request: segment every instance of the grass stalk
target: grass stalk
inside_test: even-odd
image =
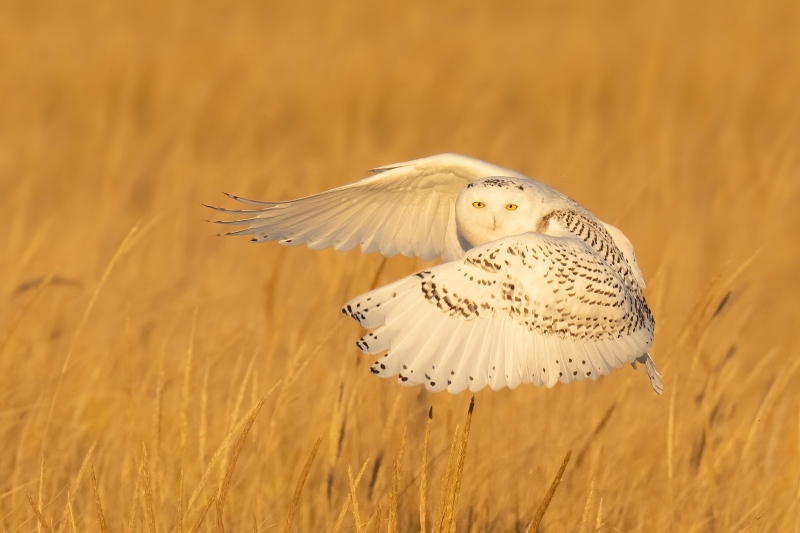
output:
[[[180,471],[180,476],[178,496],[177,523],[175,528],[177,533],[184,533],[184,471],[182,467]]]
[[[421,533],[426,533],[427,491],[427,479],[428,457],[428,451],[430,431],[433,415],[433,407],[430,407],[428,413],[423,441],[420,475],[420,504],[419,508],[420,520],[420,529]]]
[[[38,502],[37,509],[43,509],[43,500],[44,468],[44,458],[43,454],[40,458],[39,478],[38,489]],[[37,532],[41,533],[42,527],[42,520],[37,521]]]
[[[466,421],[459,446],[459,451],[456,458],[455,473],[455,477],[447,512],[449,525],[448,529],[451,533],[455,532],[458,509],[458,503],[466,456],[467,447],[475,403],[474,396],[470,400]]]
[[[215,492],[209,499],[206,503],[201,510],[200,514],[191,531],[191,533],[198,533],[211,506],[216,502],[217,498],[217,492]]]
[[[82,462],[78,472],[70,488],[67,493],[67,501],[63,512],[61,518],[58,523],[57,532],[60,532],[62,524],[66,523],[67,515],[72,509],[72,504],[83,477],[95,450],[97,445],[97,441],[94,441],[92,445],[89,449]]]
[[[589,517],[593,501],[595,485],[595,477],[592,477],[590,484],[589,491],[584,508],[579,528],[579,533],[585,533],[587,525],[588,525]]]
[[[361,533],[362,527],[359,509],[358,504],[358,500],[356,494],[356,485],[353,478],[352,471],[350,465],[348,465],[348,473],[350,492],[350,496],[352,504],[352,509],[355,525],[355,529],[356,533]]]
[[[570,459],[573,450],[569,450],[565,456],[555,477],[537,510],[532,520],[526,529],[526,533],[534,533],[538,528],[554,496],[557,489],[561,482],[562,478]]]
[[[320,436],[317,440],[306,462],[298,480],[290,506],[284,531],[290,533],[292,529],[292,522],[298,508],[303,487],[304,487],[308,474],[315,458],[320,445],[323,439]]]
[[[102,533],[108,533],[108,529],[103,511],[96,477],[94,471],[93,466],[90,470],[95,503],[97,515],[98,515],[99,525]]]
[[[143,467],[142,471],[143,475],[143,481],[145,500],[145,513],[148,525],[149,533],[156,533],[153,499],[150,478],[150,467],[148,463],[148,456],[145,444],[143,442],[142,447]]]
[[[26,495],[29,503],[32,509],[37,520],[37,529],[42,530],[48,533],[52,533],[52,529],[46,521],[46,520],[42,513],[40,505],[37,505],[32,496],[26,491]]]
[[[389,533],[396,533],[398,530],[398,502],[397,502],[401,472],[402,462],[406,440],[407,432],[407,425],[402,435],[398,452],[393,465],[392,478],[392,483],[390,493],[389,520],[388,529]]]
[[[219,462],[222,457],[234,441],[237,435],[241,435],[241,431],[247,425],[249,421],[254,420],[257,413],[261,408],[267,397],[275,390],[276,384],[267,393],[256,405],[254,405],[248,413],[244,415],[226,437],[213,456],[206,469],[198,485],[194,490],[187,505],[187,510],[191,508],[205,485],[213,469]]]
[[[443,480],[441,494],[439,498],[434,516],[435,518],[434,531],[440,533],[446,532],[447,507],[450,500],[451,486],[456,460],[456,451],[460,426],[457,425],[449,447]]]
[[[368,463],[370,462],[368,458],[362,466],[356,477],[355,482],[350,482],[350,490],[346,497],[341,509],[337,517],[337,519],[333,529],[333,533],[338,533],[342,526],[348,508],[353,500],[353,497],[355,490],[358,486]]]
[[[193,359],[198,309],[199,308],[195,307],[192,316],[189,343],[186,354],[180,400],[180,437],[179,452],[180,460],[183,461],[185,453],[188,436],[188,414],[191,374]]]
[[[219,531],[224,531],[223,524],[223,512],[229,487],[237,461],[246,441],[248,435],[266,399],[265,395],[251,410],[248,416],[237,440],[227,467],[218,495],[216,504],[217,514],[217,523]]]
[[[126,531],[131,533],[135,530],[137,512],[139,508],[139,491],[140,493],[143,478],[145,465],[145,457],[143,455],[138,468],[129,514],[129,518]]]

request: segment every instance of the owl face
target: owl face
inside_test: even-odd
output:
[[[456,200],[456,220],[458,233],[473,247],[505,237],[535,231],[537,221],[540,217],[541,201],[527,180],[504,177],[489,177],[472,182],[461,191]]]

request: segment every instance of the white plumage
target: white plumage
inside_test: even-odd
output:
[[[557,382],[599,378],[628,363],[642,362],[655,392],[662,393],[661,375],[647,352],[653,341],[654,321],[642,293],[645,284],[630,242],[619,229],[602,222],[563,193],[513,171],[461,155],[445,154],[375,169],[375,176],[309,197],[287,202],[262,202],[232,197],[259,207],[248,211],[214,208],[227,213],[251,215],[246,219],[220,222],[248,226],[228,235],[250,235],[253,242],[277,241],[283,244],[347,250],[359,244],[364,252],[379,251],[388,257],[399,253],[429,260],[441,255],[444,263],[357,297],[342,310],[370,331],[356,343],[364,353],[381,354],[369,370],[382,377],[396,376],[401,385],[422,384],[431,391],[515,387],[524,382],[551,387]]]

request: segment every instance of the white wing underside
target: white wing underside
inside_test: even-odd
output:
[[[249,226],[227,235],[249,235],[254,242],[277,241],[285,245],[305,244],[314,250],[331,246],[342,251],[358,246],[366,253],[377,251],[388,257],[399,254],[430,260],[440,256],[447,262],[462,257],[464,251],[457,237],[455,218],[455,200],[460,190],[471,181],[490,176],[525,177],[517,172],[476,159],[456,154],[441,154],[435,156],[373,169],[374,176],[334,189],[296,200],[281,202],[262,202],[231,196],[237,200],[260,207],[250,210],[233,210],[211,207],[221,212],[249,216],[244,220],[218,221],[222,224]]]
[[[531,233],[502,239],[468,251],[462,260],[436,266],[355,298],[342,309],[370,331],[356,345],[370,355],[389,351],[373,364],[370,371],[382,377],[398,376],[399,383],[406,385],[424,384],[428,390],[456,393],[466,389],[477,391],[488,385],[494,390],[529,383],[551,387],[557,382],[598,378],[627,363],[644,362],[654,390],[661,392],[660,374],[647,353],[653,339],[653,321],[640,294],[631,294],[619,277],[596,252],[577,239]]]
[[[457,154],[440,154],[434,156],[372,169],[375,176],[301,199],[281,202],[256,201],[229,194],[234,199],[258,207],[247,210],[238,210],[207,206],[218,211],[247,218],[216,222],[220,224],[248,227],[225,234],[250,236],[253,242],[277,241],[281,244],[292,246],[305,244],[314,249],[333,247],[341,252],[359,246],[364,253],[379,251],[387,258],[397,254],[429,260],[441,256],[445,263],[463,257],[464,250],[457,236],[455,217],[455,199],[462,188],[472,181],[491,176],[502,176],[529,179],[518,172],[480,160]],[[646,286],[631,243],[619,229],[607,223],[602,223],[630,265],[633,274],[642,289]],[[541,194],[547,194],[557,201],[568,199],[557,191],[543,184],[538,184]]]

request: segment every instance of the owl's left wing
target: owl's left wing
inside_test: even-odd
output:
[[[440,256],[447,262],[462,257],[464,251],[456,234],[455,201],[458,194],[469,182],[488,176],[525,177],[517,172],[473,158],[457,154],[440,154],[433,156],[372,169],[375,175],[356,182],[300,199],[280,202],[255,201],[233,196],[236,200],[255,205],[253,210],[235,210],[211,207],[219,211],[247,217],[239,220],[216,221],[221,224],[247,226],[226,235],[248,235],[253,242],[277,241],[285,246],[305,244],[314,249],[329,247],[344,251],[359,245],[364,253],[379,251],[387,257],[399,254],[430,260]]]
[[[529,383],[551,387],[557,382],[598,378],[627,363],[644,362],[653,387],[659,394],[662,388],[660,376],[647,352],[653,340],[654,321],[640,290],[631,290],[598,252],[576,237],[554,237],[533,232],[501,239],[469,250],[462,259],[422,271],[353,299],[342,310],[371,331],[358,341],[358,348],[373,355],[389,350],[371,366],[372,373],[385,377],[398,375],[401,385],[424,384],[428,390],[458,392],[468,388],[474,392],[488,385],[493,389]]]

